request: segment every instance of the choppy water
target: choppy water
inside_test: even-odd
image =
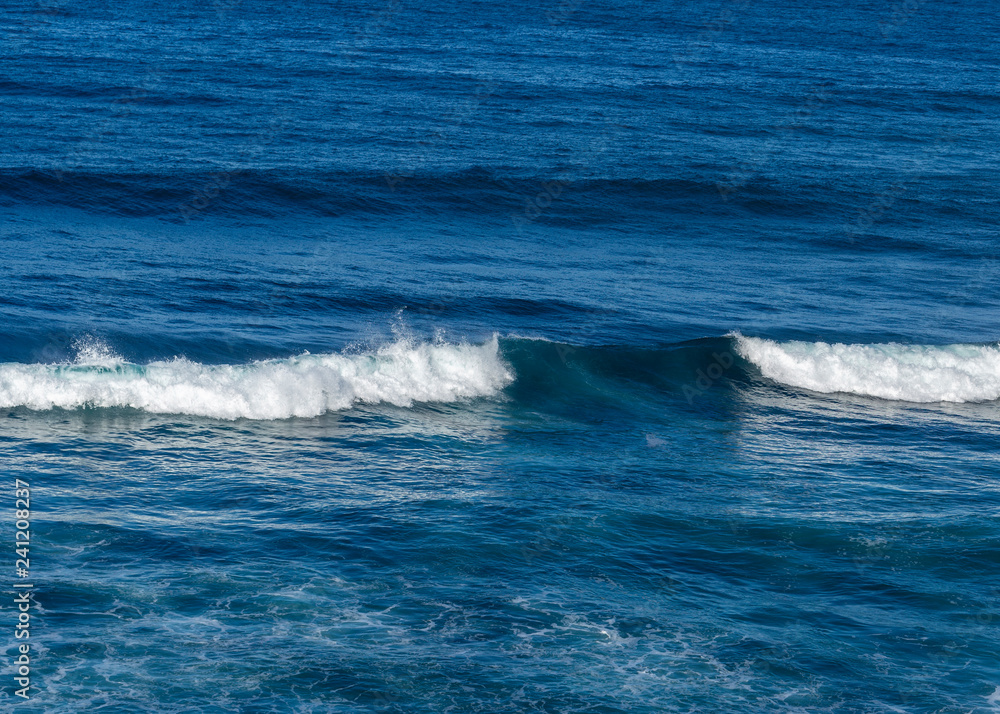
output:
[[[989,2],[720,3],[364,4],[354,2],[72,3],[10,3],[0,10],[0,241],[0,471],[32,484],[32,699],[17,699],[12,676],[0,680],[4,704],[38,712],[649,712],[678,711],[998,712],[1000,603],[998,257],[998,16]],[[15,657],[13,594],[3,602],[0,636]]]

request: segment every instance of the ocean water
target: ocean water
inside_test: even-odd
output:
[[[23,712],[1000,712],[1000,288],[1000,60],[998,8],[985,0],[648,2],[593,0],[487,3],[217,0],[210,2],[13,0],[0,9],[0,461],[7,554],[0,622],[5,651],[0,707]],[[15,500],[14,479],[30,483],[30,639],[16,639]],[[30,642],[30,699],[17,695],[15,656]]]

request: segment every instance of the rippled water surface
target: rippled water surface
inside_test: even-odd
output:
[[[71,3],[10,3],[0,10],[0,246],[0,472],[31,484],[31,640],[16,640],[14,594],[0,608],[8,662],[31,642],[30,700],[17,697],[13,675],[0,681],[3,705],[34,712],[988,712],[999,711],[998,315],[998,18],[990,3],[591,2],[422,4],[337,2]],[[13,488],[0,526],[14,543]],[[5,577],[19,583],[10,549]]]

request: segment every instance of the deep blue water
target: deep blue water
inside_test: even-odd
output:
[[[0,9],[0,444],[5,542],[14,543],[14,478],[31,483],[31,640],[16,640],[13,588],[0,605],[0,632],[10,664],[20,643],[31,642],[31,699],[16,697],[12,666],[0,680],[2,706],[25,712],[1000,712],[1000,411],[1000,202],[1000,18],[992,2],[931,0],[824,2],[402,2],[13,2]],[[12,544],[2,577],[18,583]]]

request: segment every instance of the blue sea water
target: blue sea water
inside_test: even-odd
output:
[[[31,483],[31,699],[15,695],[15,590],[4,585],[2,707],[24,712],[1000,712],[1000,411],[1000,203],[1000,16],[986,0],[648,2],[585,0],[435,3],[299,0],[131,1],[11,0],[0,11],[0,463],[6,583],[15,584],[15,478]]]

